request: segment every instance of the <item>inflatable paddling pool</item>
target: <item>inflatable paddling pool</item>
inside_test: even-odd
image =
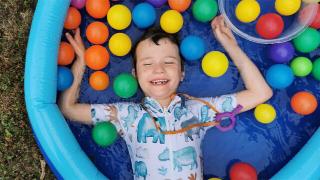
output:
[[[35,138],[48,164],[58,179],[118,179],[133,179],[131,165],[126,145],[120,137],[114,144],[107,148],[101,148],[96,145],[91,138],[91,127],[70,122],[65,120],[56,103],[57,95],[57,54],[62,35],[64,20],[70,1],[66,0],[39,0],[35,12],[32,24],[28,43],[25,72],[25,98],[28,114]],[[290,98],[295,93],[302,90],[311,91],[320,100],[320,83],[311,77],[297,78],[291,86],[285,90],[274,90],[274,97],[268,102],[274,106],[278,114],[277,118],[273,123],[266,125],[261,124],[255,121],[252,111],[240,114],[237,118],[237,125],[233,130],[226,132],[221,132],[214,128],[208,131],[203,143],[204,167],[204,178],[218,177],[223,178],[227,177],[230,166],[233,162],[240,161],[248,162],[254,166],[259,174],[259,179],[320,179],[320,115],[319,107],[311,116],[299,116],[290,109]],[[178,90],[195,96],[214,96],[238,91],[244,88],[242,81],[235,66],[231,63],[227,72],[223,77],[215,79],[207,77],[201,71],[200,62],[185,64],[186,78]],[[225,51],[213,37],[209,25],[193,21],[191,12],[183,13],[185,24],[179,35],[183,37],[189,34],[197,34],[206,39],[207,52],[211,50]],[[125,100],[117,98],[110,88],[101,92],[96,92],[88,86],[88,77],[92,71],[87,68],[81,88],[79,101],[83,103],[108,103]],[[266,59],[265,50],[266,45],[255,44],[237,37],[239,44],[264,74],[272,64],[270,60]],[[130,56],[120,58],[111,56],[110,64],[105,70],[109,75],[111,80],[121,72],[130,72],[131,68]],[[125,31],[134,41],[143,33],[132,24]],[[83,33],[84,27],[93,19],[81,11],[83,16],[81,28]],[[142,93],[138,92],[136,96],[127,100],[136,102],[141,99]],[[123,1],[131,10],[135,4],[135,1]],[[319,49],[309,54],[311,59],[320,55]],[[158,15],[169,7],[166,6],[157,10]],[[111,34],[115,33],[111,29]],[[90,45],[86,41],[86,46]]]

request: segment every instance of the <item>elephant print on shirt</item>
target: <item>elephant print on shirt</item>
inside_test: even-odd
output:
[[[203,123],[210,121],[209,115],[207,114],[209,114],[208,110],[209,112],[209,107],[206,105],[205,105],[201,107],[200,114],[200,122]]]
[[[190,166],[190,170],[194,170],[193,169],[198,167],[197,160],[197,154],[195,149],[191,146],[187,146],[187,147],[181,149],[177,151],[173,151],[173,158],[174,170],[178,169],[178,172],[181,172],[183,168],[181,167],[184,166]],[[163,152],[158,155],[158,159],[161,161],[166,161],[170,160],[169,154],[169,150],[167,147]]]
[[[130,125],[131,126],[137,118],[138,114],[138,110],[135,109],[133,105],[129,105],[127,109],[128,109],[128,115],[125,117],[123,117],[124,124],[124,128],[125,128],[127,132]]]
[[[144,178],[143,179],[145,180],[148,172],[147,173],[147,168],[146,164],[142,161],[135,161],[134,167],[135,169],[135,175],[137,178],[138,179]]]
[[[200,138],[200,128],[198,127],[194,127],[196,128],[193,128],[185,132],[184,131],[185,138],[185,142],[189,142],[189,140],[190,138],[192,142],[193,140],[193,139],[192,135],[195,134]],[[189,126],[193,124],[199,123],[199,121],[194,115],[193,117],[189,119],[182,122],[181,124],[181,128],[184,128]]]
[[[180,120],[182,116],[187,116],[187,112],[188,112],[186,108],[182,108],[180,105],[180,107],[176,107],[174,110],[174,116],[176,120]]]
[[[232,102],[232,98],[230,97],[226,97],[226,98],[222,104],[222,107],[221,105],[223,112],[231,112],[233,109]]]
[[[144,113],[142,117],[139,121],[137,131],[137,141],[140,143],[147,143],[147,137],[152,137],[153,139],[152,141],[153,143],[157,143],[159,139],[161,145],[165,143],[165,135],[160,133],[156,128],[153,121],[150,117],[148,113]],[[161,118],[157,118],[158,123],[160,124],[160,128],[163,130],[167,129],[166,128],[166,126],[165,121],[163,117],[159,117]]]

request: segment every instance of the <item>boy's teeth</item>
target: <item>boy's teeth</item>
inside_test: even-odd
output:
[[[159,85],[167,83],[168,80],[156,80],[151,82],[155,85]]]

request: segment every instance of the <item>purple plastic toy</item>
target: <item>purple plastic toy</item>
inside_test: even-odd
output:
[[[71,0],[71,5],[76,8],[79,9],[83,8],[85,6],[86,0]]]
[[[147,2],[151,3],[154,7],[159,8],[167,2],[167,0],[147,0]]]
[[[273,61],[276,63],[285,63],[290,61],[294,56],[295,51],[293,46],[290,42],[286,42],[284,43],[274,44],[269,46],[268,51],[268,57]]]

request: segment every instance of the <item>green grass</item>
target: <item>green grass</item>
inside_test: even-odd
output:
[[[54,176],[45,162],[34,139],[28,119],[25,107],[23,85],[26,47],[33,14],[36,4],[36,0],[1,0],[0,15],[1,19],[0,24],[0,134],[0,179],[54,179]]]

